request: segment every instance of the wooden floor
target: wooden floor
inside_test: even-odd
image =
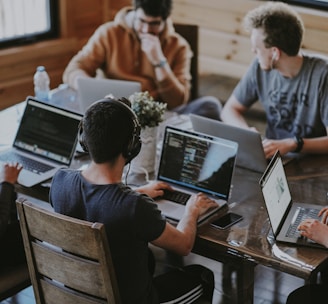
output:
[[[255,267],[255,279],[254,304],[280,304],[285,303],[286,298],[291,291],[304,284],[304,280],[298,278],[287,274],[282,273],[266,267],[259,265]],[[230,278],[225,278],[225,288],[223,288],[222,271],[222,264],[193,254],[184,259],[185,264],[200,263],[206,265],[215,272],[216,288],[216,297],[217,301],[212,304],[231,304],[235,303],[234,295],[236,294],[236,280],[234,272]],[[200,95],[212,95],[218,97],[221,101],[226,101],[237,81],[233,79],[211,75],[208,75],[200,78]],[[29,287],[11,298],[1,302],[7,304],[35,304],[32,287]],[[165,266],[166,260],[163,251],[159,250],[155,252],[157,260],[157,264],[159,268]],[[253,124],[260,130],[264,128],[264,123],[262,118],[258,119],[256,114],[251,119]]]

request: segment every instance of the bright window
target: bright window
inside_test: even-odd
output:
[[[56,0],[0,0],[0,47],[6,46],[10,46],[24,43],[28,43],[44,39],[55,37],[57,34],[57,9]]]

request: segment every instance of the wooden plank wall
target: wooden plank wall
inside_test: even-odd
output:
[[[111,20],[117,11],[122,7],[130,4],[131,0],[58,0],[60,7],[59,15],[60,21],[60,38],[49,41],[19,47],[0,49],[0,110],[25,99],[27,95],[33,94],[33,76],[36,66],[45,65],[51,77],[51,88],[55,88],[60,84],[63,71],[70,59],[81,47],[99,25],[106,21]],[[242,19],[246,12],[264,1],[257,0],[174,0],[173,13],[173,18],[176,22],[198,24],[200,29],[199,44],[199,73],[204,74],[208,73],[225,75],[238,78],[242,76],[253,56],[250,49],[249,35],[242,30]],[[328,12],[323,12],[316,10],[296,7],[303,18],[306,28],[306,33],[303,49],[328,55]]]
[[[38,65],[44,65],[48,71],[51,81],[50,85],[52,89],[58,86],[62,81],[62,75],[65,68],[71,58],[99,25],[111,18],[111,0],[59,0],[60,38],[19,47],[15,47],[4,49],[0,49],[0,110],[19,102],[25,100],[26,96],[34,94],[33,85],[33,77],[35,70]]]
[[[174,4],[173,17],[176,22],[192,22],[198,24],[200,28],[199,49],[199,73],[208,73],[221,74],[239,78],[243,75],[248,65],[253,57],[250,47],[249,34],[244,31],[242,25],[243,17],[247,11],[263,3],[263,1],[251,0],[201,0],[175,0]],[[303,8],[294,6],[301,16],[305,24],[306,29],[303,47],[305,51],[312,51],[328,55],[328,12],[321,12],[316,10]]]

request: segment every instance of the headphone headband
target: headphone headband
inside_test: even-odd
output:
[[[131,119],[133,125],[132,136],[128,143],[126,147],[123,147],[122,155],[126,160],[126,164],[130,162],[133,158],[137,156],[140,151],[141,147],[141,143],[140,134],[141,128],[137,117],[133,110],[126,104],[122,101],[110,98],[106,98],[98,101],[96,103],[104,102],[108,102],[124,111]],[[83,132],[83,128],[84,118],[81,119],[79,126],[79,142],[84,151],[88,153],[88,148],[85,140]]]

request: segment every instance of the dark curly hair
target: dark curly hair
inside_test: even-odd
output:
[[[172,7],[172,0],[133,0],[133,5],[135,9],[142,8],[146,15],[154,17],[162,17],[163,20],[166,20],[171,13]]]
[[[131,116],[124,108],[117,106],[112,100],[118,102],[122,102],[130,106],[129,100],[122,98],[120,99],[103,99],[96,102],[91,105],[86,112],[82,120],[83,136],[83,141],[92,159],[97,163],[101,163],[115,161],[121,152],[122,153],[129,143],[133,135],[134,125]]]

